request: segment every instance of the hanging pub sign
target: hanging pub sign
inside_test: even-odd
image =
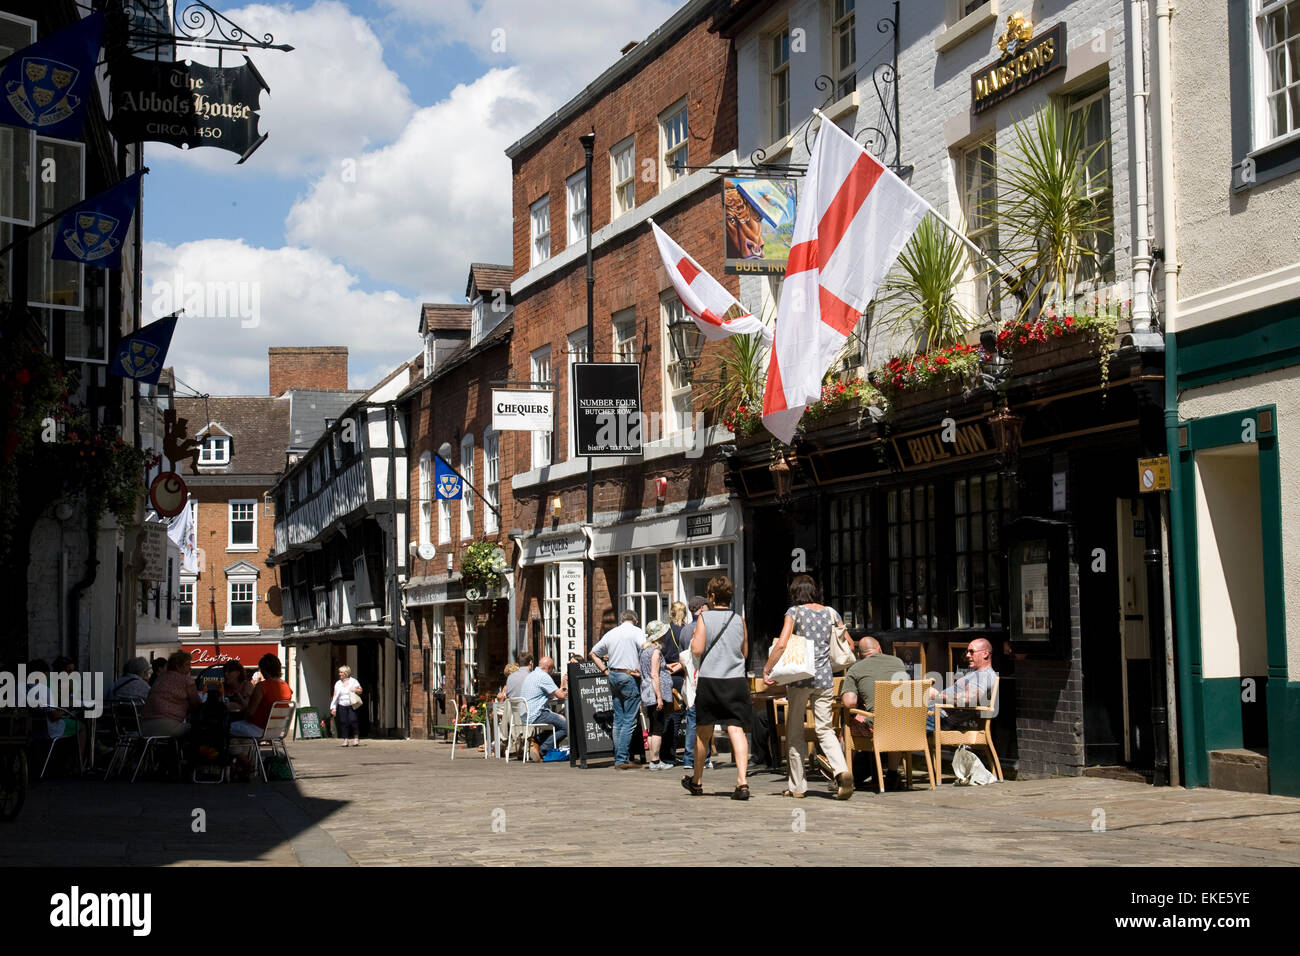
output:
[[[938,428],[893,437],[892,443],[901,468],[907,470],[996,453],[998,443],[992,427],[984,417],[960,422],[948,419]]]
[[[724,271],[728,274],[785,274],[793,235],[796,207],[796,187],[793,180],[775,180],[726,177],[724,181],[725,252]]]
[[[642,454],[642,417],[640,409],[640,365],[635,363],[576,363],[574,367],[573,414],[576,455],[594,457],[621,456],[638,456]]]
[[[492,389],[493,431],[534,431],[549,432],[554,431],[554,392],[550,390],[520,389]]]
[[[270,89],[247,56],[243,66],[221,68],[185,61],[170,62],[128,57],[115,58],[109,63],[113,112],[109,125],[117,139],[128,142],[148,141],[165,143],[182,148],[210,146],[238,153],[242,164],[268,136],[258,132],[260,94]]]
[[[1066,34],[1064,21],[1034,37],[1032,24],[1020,12],[1008,16],[1006,32],[997,40],[1003,55],[995,62],[984,66],[971,76],[972,112],[978,114],[1064,67],[1066,62]]]

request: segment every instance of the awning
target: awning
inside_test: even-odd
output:
[[[683,511],[673,515],[594,528],[592,532],[592,554],[596,557],[670,548],[691,546],[736,539],[742,527],[739,503],[734,501],[724,506]]]
[[[537,534],[519,538],[520,557],[519,562],[521,566],[527,566],[565,560],[582,560],[586,557],[589,544],[588,529],[579,527],[578,529],[560,533]]]

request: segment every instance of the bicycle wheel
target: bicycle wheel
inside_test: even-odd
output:
[[[25,750],[20,747],[0,751],[0,822],[6,822],[15,818],[24,806],[28,780],[27,760]]]

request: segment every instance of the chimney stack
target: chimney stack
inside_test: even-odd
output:
[[[291,390],[347,391],[348,385],[348,349],[343,346],[321,346],[317,347],[272,347],[268,349],[269,393],[272,397],[278,397]]]

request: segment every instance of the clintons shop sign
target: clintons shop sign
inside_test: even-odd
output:
[[[278,644],[223,644],[218,647],[211,645],[182,645],[182,649],[192,654],[192,668],[200,668],[223,664],[230,660],[238,660],[244,667],[257,667],[259,659],[268,653],[280,657],[280,648]]]

